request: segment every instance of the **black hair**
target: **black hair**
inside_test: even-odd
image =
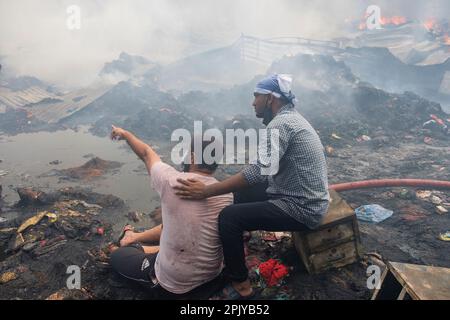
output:
[[[215,141],[214,137],[210,140],[203,140],[202,138],[202,148],[201,152],[202,156],[201,158],[202,162],[197,164],[197,168],[201,170],[205,170],[211,173],[214,173],[218,166],[218,163],[214,162],[210,164],[205,163],[203,155],[204,151],[207,147],[208,146]],[[183,166],[183,171],[186,172],[189,170],[190,164],[191,163],[184,163]],[[190,151],[194,153],[194,138],[195,140],[194,136],[191,141]],[[216,156],[216,149],[214,148],[211,153],[211,156],[214,157]]]

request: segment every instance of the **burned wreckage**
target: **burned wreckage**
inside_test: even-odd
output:
[[[346,47],[279,57],[263,71],[252,61],[242,60],[242,49],[235,47],[248,40],[244,37],[231,47],[193,56],[168,66],[161,66],[143,58],[122,53],[119,59],[105,65],[99,76],[103,77],[119,71],[129,78],[114,85],[86,88],[64,94],[33,77],[12,78],[0,84],[0,143],[10,135],[43,131],[55,132],[87,126],[90,134],[102,137],[109,135],[111,123],[126,128],[152,144],[163,144],[170,141],[171,133],[178,128],[192,129],[195,120],[202,120],[204,128],[235,129],[262,128],[261,122],[252,115],[249,95],[263,74],[288,73],[294,76],[293,90],[299,98],[298,111],[314,126],[325,148],[331,195],[330,208],[325,222],[316,230],[302,233],[254,231],[245,235],[246,260],[252,284],[260,288],[262,299],[368,299],[373,298],[450,299],[449,275],[450,207],[450,53],[445,61],[428,62],[435,57],[423,51],[420,59],[412,48],[408,57],[401,59],[388,48],[356,47],[366,41],[363,35]],[[149,299],[145,291],[130,287],[113,274],[109,265],[110,243],[116,239],[123,222],[142,223],[141,230],[159,224],[161,215],[158,205],[143,212],[132,211],[118,196],[98,193],[86,188],[65,187],[61,188],[15,187],[20,201],[13,203],[2,197],[1,175],[9,172],[0,164],[0,299]],[[55,171],[62,179],[83,184],[120,171],[123,164],[94,157],[84,165]],[[70,290],[66,287],[67,267],[79,265],[83,280],[80,288]],[[378,267],[383,281],[381,288],[368,287],[368,271]],[[238,170],[237,166],[220,166],[216,175],[222,180]],[[222,65],[240,82],[224,84]],[[397,282],[398,292],[385,290],[384,281]],[[394,30],[400,34],[416,26],[404,23]],[[159,151],[166,158],[170,158],[169,147]],[[222,61],[215,71],[210,62]],[[189,68],[193,62],[201,64],[197,69]],[[137,75],[132,71],[137,64],[141,72]],[[214,77],[221,80],[221,87],[212,81]]]

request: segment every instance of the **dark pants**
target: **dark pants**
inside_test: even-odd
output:
[[[221,275],[215,279],[196,288],[185,294],[174,294],[162,288],[157,282],[155,274],[155,265],[157,254],[146,254],[140,244],[134,244],[120,248],[111,253],[110,262],[113,269],[119,274],[134,284],[138,284],[144,288],[154,299],[206,299],[218,290],[224,286],[225,282],[223,275]]]
[[[279,209],[278,207],[267,201],[268,199],[266,192],[267,184],[260,184],[237,193],[235,193],[235,199],[234,204],[227,207],[222,210],[219,217],[219,232],[223,247],[223,251],[227,277],[233,281],[240,282],[247,280],[248,276],[248,272],[245,261],[244,247],[242,235],[244,231],[253,231],[257,230],[274,231],[299,231],[306,230],[307,227]]]

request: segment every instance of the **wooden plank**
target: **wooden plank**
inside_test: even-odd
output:
[[[402,290],[397,298],[397,300],[402,300],[404,299],[407,292],[406,286],[405,288],[404,286]]]
[[[419,265],[398,263],[389,261],[388,266],[391,271],[399,282],[405,287],[407,292],[413,299],[422,300],[450,300],[450,269],[447,268]]]

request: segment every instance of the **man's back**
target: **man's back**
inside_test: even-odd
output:
[[[221,244],[218,232],[218,216],[221,210],[233,202],[233,194],[228,194],[198,201],[189,201],[180,199],[175,193],[173,186],[178,184],[177,178],[194,178],[206,184],[211,184],[218,181],[213,177],[192,173],[182,173],[161,161],[153,165],[151,172],[152,185],[159,194],[161,198],[163,229],[160,242],[160,250],[155,264],[156,277],[163,288],[173,293],[180,294],[185,293],[214,278],[221,272],[223,257]]]

